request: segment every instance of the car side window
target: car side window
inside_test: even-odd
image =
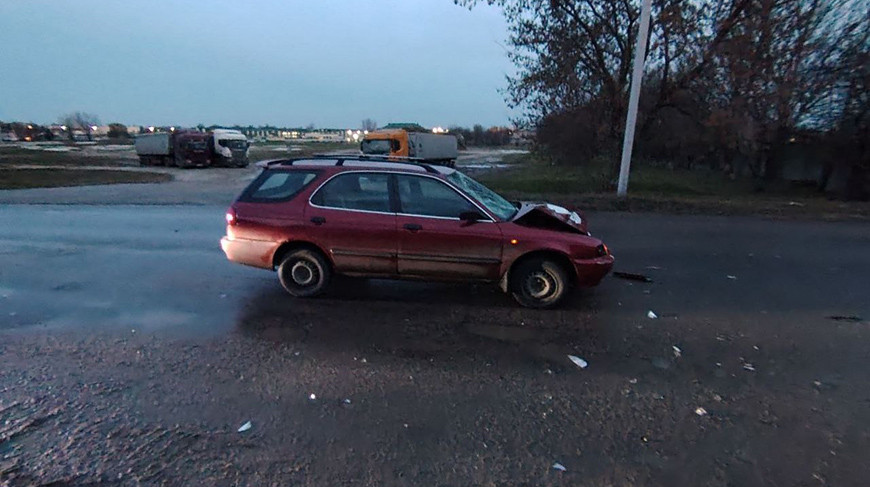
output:
[[[263,175],[257,178],[243,194],[239,201],[262,202],[276,202],[289,200],[303,189],[314,180],[317,174],[313,172],[291,171],[266,171]]]
[[[468,211],[479,211],[472,203],[446,184],[435,179],[424,177],[399,175],[397,179],[399,197],[401,205],[401,212],[405,214],[427,216],[458,218],[461,213]]]
[[[375,173],[347,173],[336,176],[321,187],[312,198],[312,203],[319,206],[346,209],[383,212],[390,212],[388,175]]]

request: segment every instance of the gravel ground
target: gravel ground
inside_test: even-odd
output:
[[[667,338],[650,326],[619,337],[625,330],[598,330],[575,316],[543,316],[519,326],[489,323],[487,311],[456,307],[447,322],[430,305],[403,307],[404,319],[395,320],[396,305],[332,302],[330,321],[313,324],[325,305],[296,306],[266,295],[255,313],[228,336],[201,342],[130,333],[88,335],[17,335],[4,337],[2,348],[0,471],[5,485],[774,485],[859,485],[868,473],[868,380],[840,372],[866,365],[867,324],[832,325],[825,335],[793,337],[754,349],[760,338],[684,324],[670,327]],[[587,358],[590,367],[581,370],[566,359],[566,350]],[[678,357],[671,345],[673,335],[688,340]],[[236,429],[249,420],[253,427],[240,434]],[[823,364],[810,358],[819,353],[827,356]],[[556,461],[566,467],[564,472],[551,468]]]

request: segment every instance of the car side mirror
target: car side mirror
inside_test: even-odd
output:
[[[462,221],[468,223],[472,223],[486,219],[486,217],[477,211],[465,211],[459,214],[459,219]]]

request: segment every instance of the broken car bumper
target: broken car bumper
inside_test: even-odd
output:
[[[611,254],[591,259],[574,259],[573,262],[577,275],[577,285],[581,287],[591,287],[596,285],[611,271],[615,259]]]

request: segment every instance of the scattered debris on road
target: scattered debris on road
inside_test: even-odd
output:
[[[833,315],[826,318],[828,319],[836,321],[858,322],[862,321],[862,317],[855,315]]]
[[[651,310],[649,310],[647,314],[647,317],[650,319],[657,319],[658,317],[655,312],[654,312]]]
[[[616,277],[625,279],[630,280],[643,282],[650,283],[654,281],[650,277],[640,274],[624,272],[612,272],[613,276]]]
[[[695,409],[695,414],[697,414],[699,416],[704,416],[708,414],[706,410],[702,407],[699,407]]]
[[[730,280],[737,280],[737,276],[733,275],[726,275],[726,278]]]
[[[754,364],[748,363],[744,363],[742,367],[746,370],[748,371],[752,371],[754,372],[756,370],[753,365]]]
[[[252,423],[249,421],[245,423],[240,427],[238,428],[238,432],[240,433],[245,432],[251,429],[252,427]]]
[[[664,268],[658,266],[652,265],[646,267],[647,270],[663,270]]]
[[[567,469],[560,463],[557,462],[553,464],[552,468],[559,471],[566,471]]]
[[[573,355],[568,355],[568,358],[576,365],[581,368],[586,368],[589,364],[584,360],[583,359]]]
[[[672,347],[674,354],[675,358],[680,358],[682,352],[680,348],[674,345]]]

